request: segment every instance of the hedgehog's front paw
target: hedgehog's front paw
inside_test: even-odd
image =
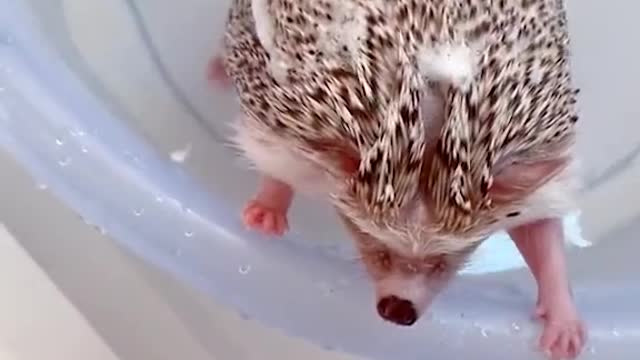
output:
[[[227,75],[222,57],[218,56],[214,56],[209,62],[207,69],[207,77],[210,83],[214,85],[219,87],[226,88],[230,87],[232,84],[230,77]]]
[[[551,359],[574,359],[579,355],[586,341],[586,329],[584,324],[580,318],[569,295],[562,296],[541,296],[536,307],[536,317],[544,322],[544,328],[539,343],[541,348]]]
[[[264,233],[268,235],[282,236],[288,229],[288,225],[286,209],[278,208],[279,207],[273,208],[266,204],[265,204],[258,200],[252,200],[247,205],[243,213],[243,221],[246,226]]]
[[[255,198],[248,203],[243,212],[243,222],[248,227],[262,232],[268,235],[282,236],[288,229],[287,213],[292,201],[293,195],[293,191],[290,186],[278,180],[269,177],[265,177]]]

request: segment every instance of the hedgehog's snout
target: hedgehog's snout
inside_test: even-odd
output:
[[[384,297],[378,301],[377,306],[378,314],[384,319],[399,325],[410,326],[416,322],[418,318],[418,313],[415,306],[411,301],[391,295],[391,296]]]

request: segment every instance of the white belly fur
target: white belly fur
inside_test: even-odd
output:
[[[285,141],[273,135],[269,136],[263,131],[250,127],[244,119],[239,119],[234,125],[236,133],[232,140],[234,144],[261,174],[266,175],[287,183],[297,191],[311,195],[326,195],[329,191],[329,180],[323,171],[307,159],[292,150]]]

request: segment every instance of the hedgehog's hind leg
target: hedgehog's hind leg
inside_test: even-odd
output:
[[[538,285],[538,300],[535,315],[544,322],[542,334],[539,341],[541,349],[556,358],[574,358],[578,356],[587,340],[587,330],[578,313],[574,303],[570,289],[563,249],[563,234],[562,221],[556,218],[543,220],[523,225],[509,231],[515,243],[529,267]]]

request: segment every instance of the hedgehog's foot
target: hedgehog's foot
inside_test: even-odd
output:
[[[207,70],[207,77],[210,83],[216,86],[227,88],[231,86],[232,82],[230,78],[227,74],[225,69],[223,57],[219,56],[214,56],[209,62]]]
[[[554,359],[564,359],[577,357],[581,351],[586,341],[586,329],[578,313],[573,300],[569,285],[563,248],[563,227],[560,219],[549,219],[535,222],[521,226],[510,231],[511,236],[527,263],[538,285],[538,300],[535,314],[537,318],[543,321],[544,327],[539,342],[541,350]]]
[[[568,290],[544,293],[540,292],[538,303],[536,309],[535,316],[543,322],[544,326],[542,333],[539,340],[539,346],[545,353],[553,359],[574,359],[579,355],[586,341],[586,329],[576,310]]]
[[[265,176],[262,181],[257,195],[248,203],[243,212],[243,222],[248,227],[268,235],[282,236],[288,229],[287,213],[292,201],[294,193],[293,189],[287,184],[273,178]]]

